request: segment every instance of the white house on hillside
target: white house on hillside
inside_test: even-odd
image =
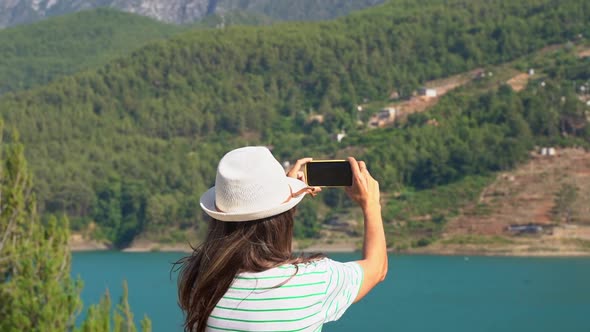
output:
[[[432,97],[436,97],[437,95],[437,91],[436,89],[423,87],[418,90],[418,94],[421,96]]]
[[[394,121],[398,113],[397,109],[389,107],[387,108],[381,109],[377,115],[378,119],[381,120],[390,121]]]

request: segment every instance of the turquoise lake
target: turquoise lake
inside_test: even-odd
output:
[[[424,331],[447,331],[451,332],[484,331],[590,331],[590,258],[531,258],[428,256],[396,256],[390,255],[388,278],[360,302],[352,306],[340,321],[325,325],[323,331]],[[171,273],[171,264],[185,254],[177,253],[147,253],[88,252],[73,254],[72,275],[81,277],[84,282],[82,297],[85,305],[98,302],[105,289],[109,288],[114,302],[119,299],[123,279],[128,281],[131,307],[138,321],[145,313],[152,319],[153,331],[181,331],[182,315],[177,305],[176,294],[176,275]],[[350,254],[332,254],[333,259],[343,261],[357,259],[361,256]]]

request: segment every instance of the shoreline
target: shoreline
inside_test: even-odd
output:
[[[562,230],[552,236],[543,236],[536,238],[524,238],[513,239],[508,243],[491,243],[484,241],[480,243],[446,243],[441,240],[424,247],[405,248],[401,250],[392,248],[387,249],[388,253],[403,255],[469,256],[494,257],[590,257],[590,241],[586,240],[590,234],[590,227],[582,229]],[[104,242],[88,239],[80,235],[72,235],[68,244],[72,252],[105,251],[113,251],[129,253],[168,252],[174,252],[190,254],[199,243],[182,242],[172,243],[162,243],[144,238],[135,240],[126,248],[115,248]],[[359,243],[363,240],[359,237],[333,239],[327,238],[298,240],[294,239],[292,244],[293,252],[305,254],[323,253],[327,254],[338,253],[354,254],[363,252]]]
[[[424,256],[428,255],[439,256],[462,256],[495,257],[504,257],[559,258],[590,257],[590,251],[574,250],[566,250],[560,251],[550,250],[526,251],[504,248],[497,250],[491,250],[488,248],[471,248],[453,248],[437,249],[422,248],[398,251],[388,248],[388,253],[392,254]],[[70,251],[73,253],[107,251],[112,251],[132,253],[166,252],[189,253],[193,251],[188,245],[174,244],[175,245],[153,243],[127,247],[123,249],[117,249],[111,248],[103,244],[93,243],[84,245],[70,245]],[[294,248],[294,252],[311,253],[359,253],[362,251],[350,246],[312,245],[303,249]]]
[[[521,252],[517,251],[511,252],[499,252],[483,250],[478,251],[470,250],[461,251],[459,250],[448,251],[422,250],[411,250],[409,251],[390,251],[388,252],[405,255],[424,256],[458,256],[475,257],[518,257],[541,258],[563,258],[590,257],[590,252],[586,251],[541,251]]]

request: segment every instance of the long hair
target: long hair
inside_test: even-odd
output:
[[[213,219],[210,221],[208,233],[204,242],[193,251],[192,255],[179,260],[176,264],[180,265],[180,271],[178,281],[178,292],[180,308],[185,312],[184,330],[200,332],[205,330],[208,318],[218,302],[227,291],[236,275],[241,272],[261,272],[280,265],[305,263],[324,257],[320,255],[315,255],[308,257],[294,257],[291,249],[293,233],[295,208],[278,215],[254,221],[240,222],[224,222]]]

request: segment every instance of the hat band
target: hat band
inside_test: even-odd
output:
[[[289,184],[290,194],[287,198],[282,204],[284,204],[288,202],[293,198],[295,198],[303,194],[309,194],[313,196],[314,196],[318,193],[314,192],[318,189],[315,187],[305,187],[294,193],[292,190],[291,186]],[[225,213],[226,212],[218,208],[217,204],[215,202],[215,208],[217,212]]]
[[[318,193],[314,192],[318,189],[315,187],[313,187],[307,186],[294,193],[293,192],[291,186],[290,189],[291,193],[289,197],[283,202],[283,204],[288,202],[293,198],[295,198],[303,194],[309,194],[313,196],[314,196]]]

